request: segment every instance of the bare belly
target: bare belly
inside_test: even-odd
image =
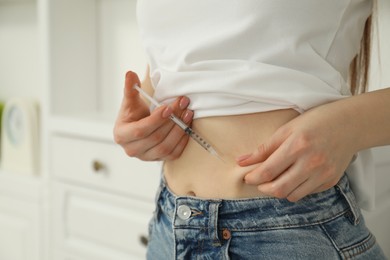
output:
[[[265,196],[257,190],[256,186],[245,184],[243,180],[246,173],[255,166],[243,167],[238,166],[235,160],[238,156],[253,152],[261,144],[267,140],[278,128],[300,114],[296,111],[291,109],[251,114],[232,116],[202,118],[194,120],[192,128],[210,142],[222,156],[225,162],[210,154],[195,142],[191,139],[179,159],[171,161],[166,161],[164,165],[164,174],[169,187],[176,195],[195,196],[205,198],[243,198]]]

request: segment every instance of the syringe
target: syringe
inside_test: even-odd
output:
[[[183,121],[173,114],[170,114],[170,119],[177,125],[188,135],[195,141],[211,154],[215,156],[221,160],[224,161],[223,159],[211,145],[202,137],[193,130],[186,124]],[[132,87],[135,89],[143,96],[148,100],[154,105],[158,107],[162,105],[156,100],[148,94],[136,84]]]

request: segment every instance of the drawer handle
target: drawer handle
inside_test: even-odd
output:
[[[144,246],[146,247],[148,244],[148,240],[147,236],[143,235],[140,235],[139,238],[140,243]]]
[[[105,169],[105,165],[101,162],[97,160],[94,160],[92,163],[92,167],[95,172],[98,172],[104,169]]]

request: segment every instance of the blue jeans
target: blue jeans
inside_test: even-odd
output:
[[[298,202],[292,203],[284,199],[266,198],[254,198],[229,200],[215,199],[202,199],[195,197],[180,197],[173,194],[165,184],[163,179],[156,199],[157,207],[149,227],[149,240],[147,258],[151,260],[168,259],[272,259],[323,259],[327,260],[332,259],[386,259],[375,238],[366,227],[362,216],[349,185],[347,177],[345,175],[335,187],[321,193],[310,195]]]

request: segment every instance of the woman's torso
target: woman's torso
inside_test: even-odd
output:
[[[137,9],[141,33],[148,56],[151,80],[155,90],[155,98],[165,104],[184,94],[191,99],[190,109],[195,110],[194,130],[209,140],[216,149],[225,156],[226,164],[212,156],[191,140],[179,159],[165,162],[164,170],[168,184],[173,191],[181,195],[195,195],[201,197],[220,197],[227,198],[260,196],[256,187],[244,184],[243,177],[250,168],[241,168],[235,162],[235,157],[251,152],[271,136],[279,127],[310,108],[351,95],[346,82],[349,63],[358,51],[365,21],[371,12],[372,0],[308,0],[290,1],[280,0],[270,1],[264,0],[230,1],[214,0],[205,2],[172,0],[161,2],[149,0],[141,0]]]
[[[264,142],[281,126],[300,114],[294,110],[281,110],[242,115],[218,117],[199,118],[193,121],[193,129],[200,134],[211,143],[222,156],[224,161],[210,154],[194,141],[190,140],[182,154],[178,159],[171,161],[166,161],[164,165],[164,172],[168,185],[172,191],[178,195],[188,196],[186,195],[208,198],[239,198],[264,196],[258,191],[256,186],[245,184],[243,178],[248,171],[257,165],[249,167],[240,167],[236,162],[235,158],[241,155],[249,153],[255,150],[258,146]]]

